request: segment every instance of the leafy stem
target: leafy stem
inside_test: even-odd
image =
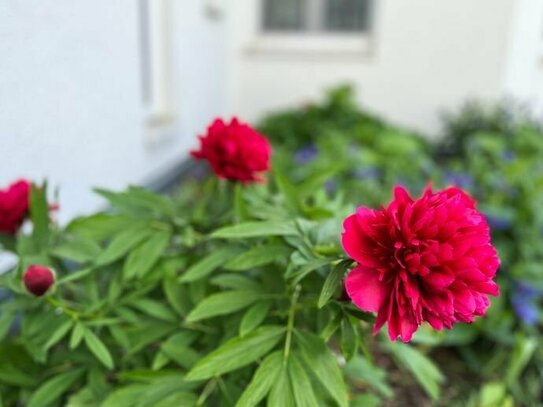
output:
[[[65,304],[58,300],[52,297],[47,297],[46,301],[51,305],[56,308],[60,308],[65,314],[69,316],[75,320],[78,320],[80,315],[79,312],[76,311],[67,307]]]
[[[292,337],[294,326],[294,319],[296,311],[296,307],[299,296],[301,291],[301,287],[298,283],[295,288],[293,293],[291,297],[290,308],[288,314],[287,329],[287,333],[285,342],[284,355],[284,361],[287,362],[290,352]]]

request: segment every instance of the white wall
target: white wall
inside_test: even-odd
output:
[[[134,0],[94,0],[90,1],[54,0],[4,0],[0,5],[0,188],[19,176],[37,180],[48,178],[51,185],[60,187],[60,220],[67,220],[77,213],[95,209],[101,201],[90,193],[91,186],[121,188],[130,183],[139,183],[154,176],[186,156],[189,146],[195,142],[195,133],[203,129],[212,116],[223,112],[225,100],[223,81],[225,26],[221,21],[213,21],[205,16],[201,2],[173,1],[173,80],[175,107],[175,120],[160,143],[153,145],[146,143],[146,112],[142,103],[141,86],[138,2]]]
[[[255,35],[256,17],[255,3],[259,0],[235,0],[231,12],[232,19],[238,19],[231,27],[235,40],[231,52],[233,97],[230,102],[232,109],[250,120],[254,120],[264,112],[289,104],[302,103],[309,99],[321,96],[323,89],[342,82],[349,82],[356,85],[360,99],[366,107],[402,124],[431,132],[438,130],[439,114],[443,109],[454,108],[468,97],[497,98],[501,93],[511,12],[514,0],[377,0],[374,45],[369,54],[336,51],[311,52],[247,51]]]
[[[518,0],[515,4],[514,12],[511,17],[513,22],[508,43],[507,65],[505,70],[504,83],[505,93],[523,101],[529,105],[539,117],[543,119],[543,2],[536,0]]]

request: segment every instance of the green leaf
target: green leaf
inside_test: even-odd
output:
[[[225,264],[224,268],[233,271],[242,271],[268,264],[278,260],[284,260],[291,254],[292,249],[282,244],[265,244],[267,245],[258,246],[251,249],[234,258]]]
[[[134,247],[147,238],[152,232],[152,230],[148,225],[137,224],[134,226],[122,231],[114,236],[107,248],[96,258],[96,264],[101,266],[109,264],[119,259],[124,256]]]
[[[434,400],[438,400],[440,393],[440,384],[444,381],[444,377],[436,365],[430,359],[413,347],[403,344],[394,342],[390,342],[385,345],[390,351],[395,360],[401,365],[410,371],[429,396]]]
[[[179,283],[175,277],[171,276],[172,277],[166,277],[163,281],[162,287],[167,300],[169,304],[179,315],[183,316],[187,315],[189,311],[190,303],[188,296],[188,293],[185,287]]]
[[[170,359],[174,361],[183,367],[189,369],[200,359],[200,355],[194,350],[187,346],[186,339],[181,335],[175,335],[168,339],[161,347],[162,352]]]
[[[344,260],[334,267],[334,268],[329,274],[326,279],[321,291],[318,302],[318,307],[322,308],[335,293],[347,270],[352,263],[352,260]]]
[[[190,267],[179,279],[180,282],[192,282],[203,278],[209,275],[217,268],[223,265],[229,260],[239,254],[241,250],[237,247],[226,247],[221,249],[213,251],[208,255]]]
[[[21,387],[34,387],[36,383],[36,378],[32,375],[23,371],[18,367],[16,367],[12,364],[3,362],[0,366],[0,383]]]
[[[263,291],[263,286],[254,280],[243,275],[236,273],[231,273],[229,274],[222,274],[215,277],[210,280],[212,284],[220,287],[227,288],[235,289],[245,291]]]
[[[283,365],[282,368],[277,376],[274,384],[271,389],[268,399],[267,406],[270,407],[296,407],[296,402],[292,390],[291,384],[288,373],[286,365]]]
[[[266,318],[271,304],[267,301],[261,301],[249,308],[242,318],[239,329],[239,335],[243,337],[248,333],[252,331],[260,325]]]
[[[89,349],[97,358],[104,366],[110,370],[114,368],[113,360],[108,350],[101,340],[89,329],[85,329],[84,334],[85,343]]]
[[[299,198],[296,186],[292,184],[282,172],[276,167],[274,167],[274,171],[275,181],[279,189],[283,195],[285,199],[286,206],[294,211],[298,211],[302,208],[302,204]]]
[[[109,395],[101,405],[100,407],[132,407],[136,405],[145,395],[148,386],[140,384],[135,384],[117,389]]]
[[[69,346],[69,348],[73,350],[74,349],[78,346],[83,338],[86,329],[84,325],[80,322],[76,323],[71,335]]]
[[[319,404],[316,398],[310,379],[299,360],[296,354],[292,354],[292,355],[288,362],[288,372],[293,393],[297,407],[311,407],[318,406]]]
[[[262,298],[262,292],[234,290],[211,295],[205,298],[191,311],[187,317],[187,322],[192,322],[221,315],[229,314],[244,308]]]
[[[351,407],[379,407],[383,404],[382,403],[381,399],[377,396],[373,394],[367,393],[369,394],[364,394],[355,396],[351,403]]]
[[[532,357],[533,354],[538,346],[538,342],[537,338],[527,338],[520,334],[517,334],[515,344],[506,375],[506,383],[511,386],[518,378]]]
[[[194,407],[197,402],[197,397],[192,393],[183,391],[181,392],[177,392],[166,397],[161,400],[153,405],[153,407]]]
[[[297,284],[303,279],[310,273],[315,270],[328,265],[333,261],[330,259],[324,259],[315,259],[304,265],[292,275],[293,277],[293,284]]]
[[[210,237],[212,238],[233,239],[249,238],[269,236],[294,236],[298,234],[298,232],[293,222],[289,221],[262,221],[260,222],[247,222],[236,225],[223,227],[213,232]]]
[[[33,393],[28,402],[27,407],[44,407],[49,405],[60,398],[63,394],[67,392],[70,388],[79,378],[83,373],[85,369],[77,369],[64,373],[55,375],[55,376],[44,383]]]
[[[4,311],[1,316],[0,319],[0,341],[2,341],[8,333],[14,319],[15,313],[10,311]]]
[[[87,268],[85,268],[77,271],[71,272],[58,280],[56,285],[59,286],[63,284],[65,284],[69,282],[78,280],[85,277],[94,271],[95,269],[91,267]]]
[[[353,381],[364,381],[386,398],[392,398],[394,394],[391,388],[386,381],[386,372],[385,370],[373,365],[366,359],[360,356],[356,356],[345,366],[345,375]]]
[[[255,372],[251,381],[238,400],[235,407],[252,407],[257,406],[260,401],[268,394],[278,375],[282,368],[283,356],[283,352],[277,351],[267,356],[262,362]]]
[[[351,360],[356,354],[358,346],[358,334],[355,328],[347,316],[342,320],[341,329],[341,334],[340,347],[342,352],[344,356],[347,361]]]
[[[200,360],[187,375],[186,380],[203,380],[229,372],[250,364],[267,353],[276,346],[282,337],[285,331],[285,327],[271,326],[265,326],[256,330],[242,338],[238,337],[230,340]]]
[[[52,250],[51,254],[56,257],[82,263],[93,261],[102,251],[101,247],[94,241],[90,239],[79,237],[81,238],[72,238],[63,242]]]
[[[155,264],[163,254],[169,243],[171,236],[171,232],[156,232],[146,241],[128,255],[123,268],[123,276],[128,279],[138,276],[144,276]]]
[[[66,232],[72,233],[79,236],[97,241],[101,241],[111,237],[113,235],[118,231],[131,227],[134,223],[139,223],[134,218],[130,218],[116,214],[97,213],[97,214],[85,217],[80,217],[73,220],[66,228]]]
[[[158,301],[153,300],[148,298],[137,298],[129,304],[135,308],[146,314],[155,318],[171,322],[177,321],[177,315],[166,305]]]
[[[37,248],[45,248],[49,238],[49,208],[46,196],[47,186],[45,182],[41,188],[33,184],[30,193],[30,212],[33,225],[33,230],[32,234],[34,242]]]
[[[44,347],[46,350],[50,348],[60,341],[72,328],[74,324],[73,320],[68,320],[63,323],[64,324],[59,325],[56,329],[51,335]]]
[[[295,336],[300,347],[302,357],[307,365],[323,386],[336,401],[340,407],[348,407],[347,391],[341,371],[338,365],[337,360],[320,336],[305,331],[295,330]]]

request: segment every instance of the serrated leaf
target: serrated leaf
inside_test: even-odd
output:
[[[300,346],[301,354],[305,362],[322,385],[341,407],[348,407],[347,391],[341,371],[338,365],[337,360],[320,336],[305,331],[295,330],[296,343]]]
[[[112,357],[108,350],[101,340],[89,329],[85,329],[84,334],[84,339],[86,344],[89,349],[103,365],[107,368],[111,370],[114,366]]]
[[[186,319],[188,323],[221,315],[229,314],[244,308],[250,305],[256,301],[262,298],[262,292],[235,290],[210,295],[202,300],[189,314]]]
[[[51,336],[47,342],[44,346],[46,350],[50,348],[60,341],[70,330],[73,326],[74,324],[73,320],[68,320],[63,323],[64,324],[59,325],[56,329],[51,335]]]
[[[210,237],[212,238],[231,239],[251,238],[269,236],[293,236],[299,234],[293,222],[289,221],[262,221],[260,222],[251,222],[241,223],[236,225],[223,227],[213,232]]]
[[[124,256],[134,247],[147,238],[152,233],[152,229],[146,225],[138,224],[115,235],[107,247],[96,259],[96,264],[101,266],[109,264],[119,259]]]
[[[264,326],[254,331],[243,338],[239,337],[231,339],[209,354],[200,360],[187,375],[186,380],[203,380],[229,372],[250,364],[273,349],[283,336],[285,328],[276,326]]]
[[[296,407],[312,407],[320,405],[317,400],[309,377],[305,371],[296,354],[292,354],[288,362],[288,373],[294,398],[296,402]]]
[[[77,381],[84,371],[83,369],[74,370],[68,372],[56,375],[43,384],[33,393],[28,402],[27,407],[44,407],[59,399],[64,393],[68,391],[73,384]]]
[[[271,304],[267,301],[261,301],[249,308],[242,318],[239,329],[239,335],[244,336],[259,326],[266,318]]]
[[[292,250],[288,247],[282,244],[267,244],[265,245],[255,247],[228,261],[224,266],[225,269],[233,271],[242,271],[261,266],[280,260],[287,258]]]
[[[228,247],[213,251],[208,255],[190,267],[179,279],[180,282],[192,282],[203,278],[209,275],[217,268],[221,266],[241,252],[240,248],[236,247]]]
[[[128,279],[138,276],[143,276],[152,268],[162,255],[169,244],[171,233],[163,231],[165,232],[156,232],[147,240],[128,255],[123,268],[123,276]]]
[[[318,303],[318,307],[322,308],[334,294],[343,278],[347,270],[352,262],[351,260],[344,260],[334,267],[327,277],[322,288],[319,298]]]
[[[283,352],[277,351],[267,356],[262,362],[255,372],[251,381],[238,400],[235,407],[254,407],[268,394],[278,375],[282,368],[283,356]]]

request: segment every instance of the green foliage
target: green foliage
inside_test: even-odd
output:
[[[274,166],[266,185],[234,185],[208,177],[204,181],[187,176],[177,192],[167,196],[132,187],[123,192],[97,190],[108,202],[111,210],[76,219],[64,228],[50,222],[46,186],[33,188],[31,200],[32,233],[0,239],[1,248],[16,253],[20,263],[0,278],[0,286],[9,296],[0,307],[0,391],[2,406],[238,406],[357,406],[378,406],[398,398],[400,405],[404,386],[435,406],[487,406],[538,405],[542,389],[540,317],[531,324],[515,316],[520,280],[533,289],[543,288],[539,264],[543,259],[543,245],[538,245],[543,227],[543,138],[539,127],[529,120],[503,113],[489,116],[476,110],[449,117],[450,147],[435,146],[420,136],[360,111],[348,86],[332,90],[323,102],[266,117],[259,127],[274,142]],[[491,230],[502,260],[500,275],[501,297],[494,300],[486,318],[439,333],[423,325],[409,345],[391,343],[383,336],[371,336],[374,315],[359,310],[345,299],[341,282],[354,263],[343,255],[340,243],[341,221],[359,205],[375,206],[388,202],[393,184],[404,183],[417,195],[429,180],[438,188],[453,181],[470,190],[492,222],[502,223]],[[34,262],[55,268],[58,283],[44,298],[34,298],[21,285],[22,272]],[[299,153],[310,146],[314,154],[308,159]]]

